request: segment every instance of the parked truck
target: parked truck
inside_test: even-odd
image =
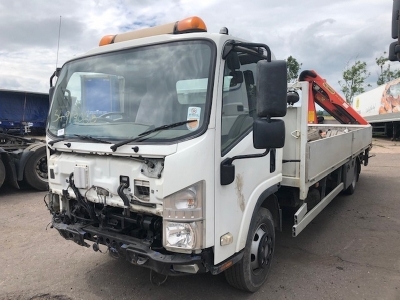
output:
[[[0,90],[0,132],[22,135],[29,133],[36,135],[44,135],[47,116],[49,109],[49,95],[44,93],[10,90]]]
[[[275,230],[282,229],[282,208],[296,208],[292,236],[297,236],[335,196],[342,192],[353,194],[362,166],[366,165],[371,144],[371,126],[357,123],[332,125],[308,124],[309,116],[308,99],[324,91],[312,94],[314,83],[312,70],[295,86],[302,99],[300,106],[292,104],[298,100],[294,92],[287,96],[286,62],[277,60],[264,43],[252,43],[230,36],[224,27],[219,34],[207,33],[206,25],[200,18],[192,17],[174,23],[111,36],[104,36],[99,47],[65,63],[60,72],[56,85],[49,90],[52,100],[47,129],[49,188],[47,205],[52,215],[52,226],[66,239],[97,251],[108,252],[113,256],[166,276],[209,272],[213,274],[224,272],[228,283],[237,288],[252,292],[258,290],[266,281],[275,251]],[[93,84],[88,84],[88,78],[97,78]]]
[[[369,91],[361,94],[355,97],[353,104],[354,109],[372,125],[373,133],[375,135],[381,135],[389,137],[393,140],[399,139],[400,133],[400,78],[398,78]]]
[[[19,189],[23,185],[27,183],[32,187],[38,190],[47,190],[47,160],[45,139],[29,137],[24,137],[11,135],[4,133],[0,133],[0,187],[6,182]]]
[[[8,182],[18,189],[24,181],[34,188],[40,190],[47,190],[47,164],[46,147],[44,135],[47,116],[49,108],[49,95],[42,93],[20,91],[8,90],[0,90],[0,188],[4,182]],[[39,138],[41,134],[44,138]]]

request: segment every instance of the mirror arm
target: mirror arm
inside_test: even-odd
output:
[[[236,42],[232,41],[228,41],[230,42],[226,43],[223,50],[222,59],[226,59],[226,58],[233,49],[234,47],[234,43]]]
[[[235,47],[240,48],[241,48],[241,51],[258,56],[261,58],[265,57],[262,52],[260,48],[264,48],[267,51],[266,60],[271,63],[272,55],[271,51],[268,45],[260,43],[247,43],[239,42],[232,40],[225,44],[222,55],[223,60],[224,59],[228,56],[231,51],[235,49]],[[247,50],[250,51],[250,52],[245,51]]]
[[[267,61],[270,62],[271,62],[272,56],[271,51],[268,45],[260,43],[236,43],[235,46],[241,46],[247,48],[252,49],[258,52],[257,50],[259,50],[256,48],[263,48],[266,50],[267,54]]]
[[[56,68],[56,69],[50,78],[50,87],[53,87],[53,78],[55,77],[59,77],[59,76],[61,69],[62,68]]]
[[[260,154],[241,155],[235,156],[231,158],[226,158],[223,162],[222,160],[221,165],[231,165],[234,160],[239,159],[256,158],[264,157],[265,156],[269,154],[270,149],[266,149],[266,151]]]
[[[50,78],[50,87],[53,87],[53,79],[56,75],[55,76],[56,72],[54,72]]]
[[[235,167],[236,166],[232,165],[232,162],[237,159],[254,158],[264,157],[265,156],[269,153],[270,149],[265,149],[267,150],[263,153],[259,154],[243,155],[235,156],[231,158],[227,158],[221,162],[220,169],[220,181],[221,185],[228,185],[232,183],[234,181],[235,177]]]

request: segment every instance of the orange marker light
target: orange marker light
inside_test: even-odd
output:
[[[102,46],[125,41],[141,38],[159,35],[166,34],[178,34],[194,32],[207,32],[206,26],[203,20],[199,17],[193,16],[176,22],[142,29],[119,34],[115,35],[107,35],[103,37],[100,41],[99,46]]]
[[[99,46],[108,45],[108,44],[112,44],[115,37],[115,35],[107,35],[103,37],[102,38],[99,43]]]
[[[199,32],[206,32],[207,30],[206,26],[204,22],[201,18],[195,16],[193,17],[187,18],[177,22],[176,27],[175,33],[181,33],[198,31]]]

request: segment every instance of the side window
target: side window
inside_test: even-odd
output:
[[[221,151],[223,156],[251,131],[255,114],[255,79],[257,58],[250,55],[238,52],[231,52],[228,56],[225,61],[222,105],[221,128]]]

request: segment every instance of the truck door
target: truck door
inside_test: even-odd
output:
[[[220,181],[220,168],[216,165],[215,226],[215,264],[219,263],[244,247],[246,240],[248,228],[242,228],[242,221],[251,219],[252,213],[259,196],[265,189],[270,178],[278,176],[275,151],[273,150],[266,157],[247,159],[240,159],[233,162],[235,166],[235,179],[231,184],[222,185]],[[260,58],[240,52],[231,52],[226,58],[223,70],[223,83],[222,100],[220,114],[220,129],[217,133],[221,140],[216,142],[216,156],[215,161],[220,164],[226,158],[240,155],[257,154],[265,151],[253,148],[252,126],[256,115],[255,79],[257,62]],[[228,245],[220,239],[232,239]]]

